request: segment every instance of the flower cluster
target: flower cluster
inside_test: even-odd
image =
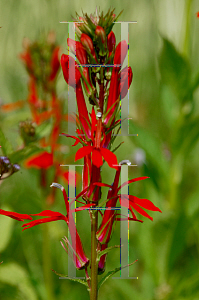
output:
[[[106,251],[112,235],[114,222],[120,220],[129,220],[143,222],[137,218],[134,211],[151,220],[154,220],[144,209],[151,211],[162,211],[147,199],[141,199],[132,195],[121,195],[121,190],[123,186],[149,177],[141,177],[132,179],[119,185],[122,161],[119,165],[112,146],[120,127],[121,121],[118,117],[121,101],[125,97],[132,82],[133,75],[131,67],[126,66],[122,67],[128,48],[126,41],[116,42],[116,38],[112,30],[114,23],[117,19],[113,9],[104,16],[96,11],[96,15],[89,16],[85,14],[81,17],[77,16],[75,25],[78,41],[68,38],[67,42],[71,52],[76,55],[76,62],[70,55],[62,54],[61,59],[61,65],[65,82],[75,90],[78,111],[76,115],[77,135],[73,136],[65,133],[60,135],[76,140],[73,146],[81,145],[75,156],[75,161],[84,158],[82,190],[71,203],[63,186],[57,183],[51,185],[62,190],[66,208],[66,215],[49,210],[45,210],[35,215],[43,218],[37,219],[23,225],[25,230],[36,225],[58,220],[64,220],[68,225],[72,240],[71,246],[67,238],[63,239],[62,245],[65,250],[69,252],[69,245],[72,250],[72,255],[77,269],[85,268],[86,276],[89,260],[84,251],[82,243],[76,227],[72,213],[81,210],[89,210],[91,221],[91,294],[96,289],[95,278],[95,266],[97,261],[98,275],[105,271]],[[53,154],[55,150],[54,146],[60,131],[59,121],[61,114],[52,83],[58,70],[58,65],[55,58],[59,49],[54,47],[53,58],[50,63],[51,71],[46,72],[44,77],[36,68],[34,73],[34,63],[32,59],[32,53],[29,47],[22,56],[31,78],[30,83],[30,93],[29,98],[36,123],[46,118],[45,103],[41,102],[41,107],[37,96],[35,78],[37,78],[45,90],[50,92],[52,96],[51,104],[52,108],[49,114],[55,116],[55,124],[51,138],[52,153],[44,152],[30,160],[27,164],[38,166],[45,169],[55,163]],[[106,162],[115,172],[115,177],[112,186],[102,182],[101,173],[102,166]],[[112,208],[117,206],[119,200],[120,205],[126,207],[130,210],[132,217],[121,218]],[[101,187],[109,187],[105,203],[101,203]],[[73,210],[70,208],[74,200],[83,204],[83,205]],[[103,219],[98,227],[97,216],[99,212]],[[97,251],[103,251],[103,255],[97,260],[96,255]],[[34,127],[28,123],[29,133],[34,131]],[[106,203],[104,214],[100,211],[100,207]],[[43,112],[38,114],[38,106]],[[80,196],[84,202],[79,201]],[[89,286],[90,280],[87,276]]]

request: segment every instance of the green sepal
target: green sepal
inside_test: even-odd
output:
[[[52,269],[53,272],[57,275],[61,277],[65,277],[70,280],[73,281],[81,283],[83,285],[85,285],[88,289],[88,286],[87,281],[82,280],[82,279],[70,277],[68,275],[64,275],[59,273]]]
[[[102,251],[98,250],[97,253],[97,261],[101,260],[100,259],[100,257],[109,252],[113,249],[116,248],[121,248],[122,245],[117,245],[109,247]]]
[[[132,265],[136,262],[138,261],[136,259],[133,263],[120,267],[116,268],[113,270],[108,272],[101,280],[98,284],[98,290],[99,290],[103,283],[109,278],[117,272],[124,268],[125,268]]]

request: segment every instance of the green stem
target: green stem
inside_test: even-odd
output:
[[[189,54],[189,49],[190,51],[189,47],[190,41],[189,42],[190,36],[190,14],[192,2],[192,0],[187,0],[185,6],[185,27],[184,32],[185,32],[183,48],[183,54],[186,56],[190,55]]]
[[[47,297],[48,300],[54,300],[53,282],[52,278],[51,263],[50,247],[49,238],[49,230],[48,225],[50,224],[43,224],[43,270],[45,285],[46,289]]]
[[[90,300],[97,300],[98,290],[97,291],[98,281],[98,272],[97,253],[97,240],[96,235],[98,223],[98,212],[96,211],[92,211],[91,216],[91,283]]]

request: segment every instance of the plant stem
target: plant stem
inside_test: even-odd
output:
[[[97,254],[97,240],[96,235],[98,224],[98,212],[96,211],[92,211],[91,214],[92,218],[91,216],[91,283],[90,300],[97,300],[97,296],[98,292],[97,290],[98,280],[98,274],[97,269],[98,271]]]

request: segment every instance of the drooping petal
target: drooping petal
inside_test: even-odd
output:
[[[93,149],[93,146],[85,146],[81,148],[76,152],[75,158],[75,162],[76,161],[91,153]]]
[[[141,208],[137,205],[137,204],[131,203],[131,205],[137,212],[145,217],[146,217],[153,221],[153,218],[149,215]]]
[[[42,219],[35,220],[28,223],[22,225],[22,227],[26,227],[22,230],[25,230],[33,227],[37,225],[46,223],[55,221],[60,220],[65,220],[67,223],[67,219],[66,217],[62,215],[63,216],[54,216]]]
[[[118,163],[117,158],[115,154],[109,150],[105,148],[101,148],[100,150],[103,157],[104,157],[105,161],[107,161],[108,165],[112,168],[115,168],[117,171],[118,167],[118,165],[117,167]]]
[[[157,211],[162,212],[159,208],[154,205],[150,200],[146,199],[142,199],[132,195],[129,195],[129,199],[131,202],[136,204],[144,208],[145,209],[153,211]]]
[[[145,177],[139,177],[129,180],[125,182],[120,186],[118,187],[117,191],[118,191],[123,187],[128,184],[138,181],[143,180],[151,177],[143,176]]]
[[[31,220],[33,219],[27,214],[22,214],[14,212],[8,211],[1,209],[0,210],[0,215],[8,216],[9,217],[16,220],[20,221],[24,221],[24,219]]]

